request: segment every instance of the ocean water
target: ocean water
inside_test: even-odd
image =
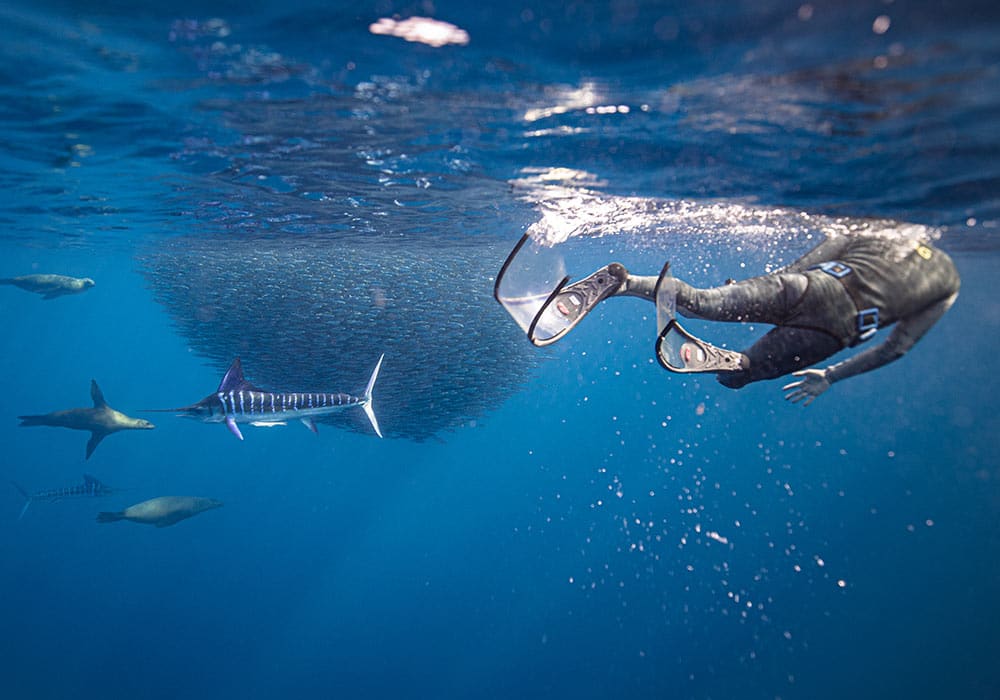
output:
[[[110,496],[33,502],[22,519],[18,489],[0,490],[0,698],[999,698],[1000,426],[995,406],[1000,310],[994,287],[1000,256],[1000,15],[994,2],[869,2],[402,2],[86,3],[12,0],[0,7],[0,277],[51,272],[95,279],[93,290],[53,300],[0,285],[0,357],[4,358],[3,477],[33,491],[75,485],[86,472],[121,490]],[[836,385],[808,408],[784,402],[779,379],[731,392],[708,377],[668,375],[654,361],[655,313],[637,300],[609,300],[559,344],[535,350],[490,295],[502,259],[525,231],[565,242],[576,278],[613,259],[654,275],[669,258],[675,273],[701,285],[755,274],[793,259],[840,217],[885,217],[927,227],[963,276],[958,303],[900,362]],[[377,439],[357,411],[310,431],[296,424],[232,436],[225,428],[142,411],[186,405],[213,391],[237,354],[251,382],[288,391],[358,391],[382,351],[387,356],[373,398],[386,439]],[[109,435],[86,461],[86,432],[18,426],[17,416],[88,405],[91,378],[116,410],[155,421],[156,430]],[[213,496],[226,505],[164,529],[128,522],[97,524],[94,516],[160,495]],[[410,17],[435,18],[440,47],[383,33]],[[696,330],[715,342],[745,343],[764,329],[702,324]]]

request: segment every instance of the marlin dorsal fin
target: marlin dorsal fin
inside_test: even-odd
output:
[[[262,391],[262,390],[246,381],[243,375],[241,359],[236,357],[224,376],[217,390],[219,393],[244,390],[251,391]]]
[[[102,409],[108,406],[101,390],[95,380],[92,379],[91,388],[91,395],[94,406],[93,408]]]

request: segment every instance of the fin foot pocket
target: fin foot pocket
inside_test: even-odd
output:
[[[717,347],[690,334],[675,320],[670,320],[658,336],[656,344],[656,356],[662,367],[670,371],[680,373],[717,373],[742,371],[748,368],[748,359],[742,353]]]
[[[529,340],[537,346],[544,346],[555,342],[575,327],[597,304],[618,292],[624,284],[628,274],[625,268],[619,263],[613,263],[572,284],[557,287],[539,310],[528,329]]]

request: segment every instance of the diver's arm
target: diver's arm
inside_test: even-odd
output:
[[[952,305],[957,297],[957,292],[950,296],[928,307],[914,316],[899,321],[885,342],[864,351],[844,361],[822,370],[810,369],[795,372],[794,376],[803,377],[800,381],[790,383],[782,388],[790,392],[784,397],[796,403],[805,399],[805,406],[810,403],[833,383],[879,368],[900,358],[913,347],[916,343]]]

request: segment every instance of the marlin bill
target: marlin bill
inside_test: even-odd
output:
[[[39,501],[55,502],[66,499],[101,497],[111,495],[119,491],[111,487],[89,474],[84,474],[82,483],[71,486],[51,489],[30,493],[16,482],[11,482],[23,497],[25,501],[18,519],[22,519],[32,502]]]
[[[344,393],[304,392],[273,392],[262,389],[244,379],[240,358],[235,359],[224,376],[216,391],[194,404],[179,408],[162,410],[206,423],[224,423],[237,438],[244,440],[238,424],[242,423],[260,427],[269,427],[287,424],[287,419],[298,419],[314,432],[318,432],[314,419],[346,408],[359,407],[363,409],[376,434],[382,436],[372,405],[372,392],[384,357],[384,353],[378,361],[361,396]]]

